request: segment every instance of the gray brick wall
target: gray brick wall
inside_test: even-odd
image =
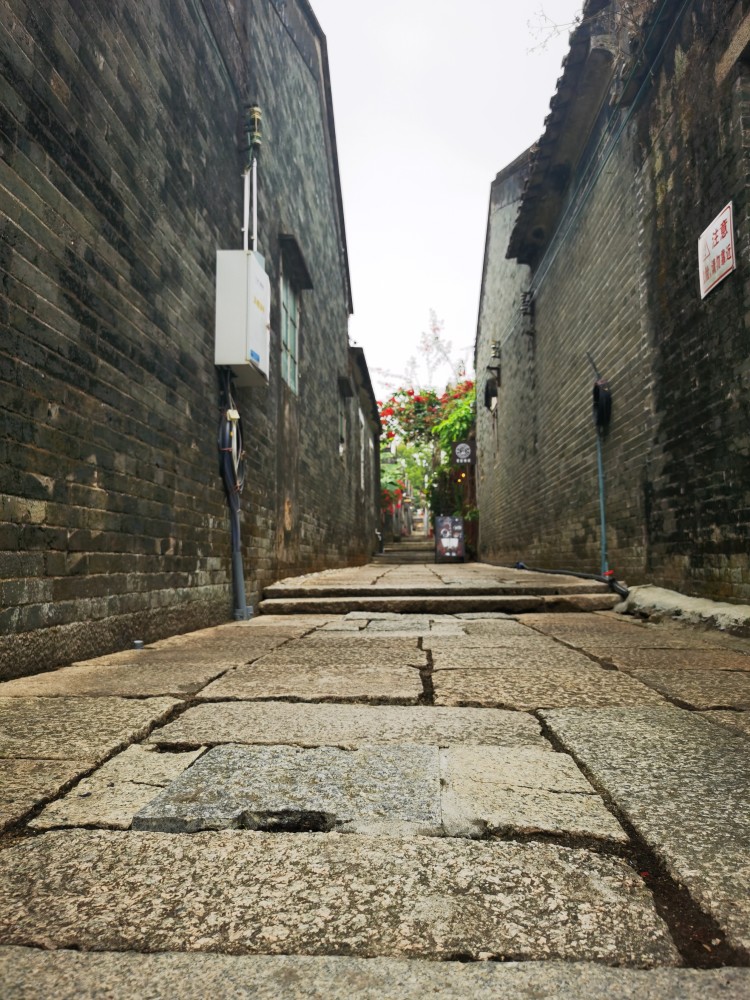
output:
[[[599,571],[599,521],[595,440],[591,416],[592,371],[585,354],[590,351],[613,390],[613,420],[604,443],[610,566],[630,582],[652,581],[690,593],[732,600],[750,599],[747,549],[750,484],[748,445],[747,280],[741,269],[701,303],[698,287],[696,239],[727,201],[734,199],[741,268],[748,255],[747,147],[748,73],[744,63],[737,63],[722,86],[713,85],[713,73],[741,20],[742,4],[707,0],[676,25],[656,74],[645,84],[643,101],[623,107],[611,133],[619,135],[587,195],[585,185],[574,194],[606,118],[600,118],[567,191],[569,211],[533,272],[535,337],[519,332],[515,299],[524,279],[521,266],[501,259],[512,205],[490,236],[478,335],[478,373],[481,381],[488,342],[504,327],[502,383],[496,417],[479,419],[481,554],[500,563],[522,559],[529,565]],[[503,272],[498,286],[493,285],[492,266]]]
[[[355,442],[339,457],[337,376],[348,373],[348,279],[338,201],[334,139],[329,133],[324,50],[302,3],[169,3],[9,0],[0,19],[0,227],[0,670],[7,676],[223,620],[231,611],[228,522],[216,451],[218,396],[213,354],[215,250],[241,246],[242,166],[238,137],[244,104],[257,100],[264,110],[265,141],[260,170],[260,245],[272,280],[272,368],[269,388],[238,391],[249,458],[243,525],[248,596],[254,603],[264,585],[284,575],[366,560],[374,546],[376,484],[359,487],[360,464]],[[303,292],[302,360],[299,396],[282,386],[279,374],[279,234],[295,234],[310,267],[314,289]]]

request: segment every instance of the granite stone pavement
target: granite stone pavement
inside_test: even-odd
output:
[[[744,998],[750,996],[750,878],[750,642],[664,622],[654,625],[608,611],[519,614],[442,611],[356,610],[347,614],[269,614],[0,684],[0,997],[72,997],[529,998]],[[327,588],[377,587],[379,580],[398,593],[429,588],[432,567],[402,565],[325,572]],[[440,567],[439,587],[504,578],[470,566]],[[306,577],[284,587],[304,592]]]

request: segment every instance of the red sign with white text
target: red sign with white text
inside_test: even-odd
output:
[[[732,203],[731,201],[713,221],[700,237],[698,243],[700,286],[702,299],[736,268],[736,261]]]

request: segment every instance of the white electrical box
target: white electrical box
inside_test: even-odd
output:
[[[215,365],[232,367],[237,386],[261,386],[267,384],[269,373],[270,332],[270,313],[271,299],[269,278],[265,271],[264,257],[254,251],[235,250],[225,251],[218,250],[217,254],[216,295]]]

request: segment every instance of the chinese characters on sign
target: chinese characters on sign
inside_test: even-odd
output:
[[[736,268],[736,263],[732,203],[730,202],[722,211],[700,237],[698,243],[700,286],[702,299]]]

